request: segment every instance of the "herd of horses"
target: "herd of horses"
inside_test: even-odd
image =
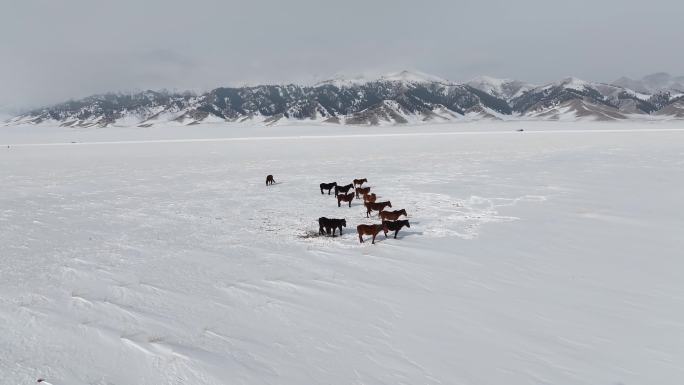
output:
[[[368,182],[366,178],[354,179],[352,184],[341,186],[336,182],[328,183],[321,183],[319,187],[322,195],[326,189],[329,196],[333,190],[337,199],[338,207],[341,207],[342,202],[348,203],[349,209],[354,199],[363,199],[367,217],[369,219],[374,210],[378,212],[377,216],[382,223],[376,224],[362,224],[357,226],[357,231],[360,243],[363,243],[363,236],[371,236],[374,245],[376,236],[382,231],[387,239],[387,232],[394,231],[394,239],[396,239],[399,231],[404,227],[410,228],[410,224],[408,220],[399,220],[401,216],[408,217],[407,213],[405,209],[390,211],[384,211],[387,207],[392,208],[391,201],[377,202],[377,195],[374,193],[370,193],[372,187],[363,187],[364,184]],[[332,235],[334,238],[336,230],[339,229],[339,234],[342,235],[342,229],[347,226],[346,219],[320,217],[318,220],[319,226],[319,235]],[[266,177],[266,186],[272,185],[276,183],[272,174]]]
[[[340,208],[344,201],[351,209],[351,204],[354,199],[363,199],[367,217],[368,219],[374,211],[378,211],[378,217],[382,222],[378,224],[362,224],[357,226],[357,231],[360,243],[363,243],[363,236],[371,236],[373,245],[376,237],[382,230],[386,238],[388,232],[393,231],[395,240],[399,231],[404,227],[410,228],[410,224],[407,219],[403,220],[398,219],[402,216],[408,217],[405,209],[390,211],[385,211],[386,208],[392,208],[391,201],[377,202],[377,195],[371,192],[371,187],[362,187],[367,181],[366,177],[361,179],[354,179],[352,184],[341,186],[336,182],[328,183],[321,183],[319,187],[322,195],[326,190],[329,196],[333,190]],[[342,228],[346,226],[346,219],[330,218],[322,217],[318,219],[319,225],[319,235],[332,235],[334,238],[336,230],[342,235]]]

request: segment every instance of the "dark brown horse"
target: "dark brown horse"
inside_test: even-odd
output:
[[[382,221],[396,221],[402,215],[407,216],[405,209],[400,209],[402,210],[388,211],[381,211],[380,210],[379,215]]]
[[[354,193],[351,193],[347,194],[339,194],[337,197],[338,203],[338,207],[341,207],[341,202],[347,202],[349,203],[349,207],[351,207],[351,204],[354,198]]]
[[[357,232],[359,237],[360,243],[363,243],[363,235],[367,235],[372,236],[372,244],[374,244],[375,239],[377,235],[381,231],[385,232],[389,231],[386,225],[382,224],[376,224],[366,225],[362,224],[357,226]]]
[[[320,217],[318,221],[319,223],[319,235],[323,235],[326,234],[330,235],[332,229],[332,236],[335,237],[335,231],[338,227],[342,236],[342,227],[346,227],[346,219],[331,219],[324,217]],[[323,232],[325,228],[325,233]]]
[[[358,185],[359,186],[363,185],[363,183],[367,183],[367,179],[365,178],[361,178],[363,179],[354,179],[353,181],[353,185],[356,186]]]
[[[397,237],[398,231],[405,226],[410,229],[410,225],[408,220],[399,220],[397,221],[383,221],[382,223],[385,228],[384,233],[385,233],[385,237],[387,237],[387,232],[390,231],[395,231],[394,238],[395,240]]]
[[[266,178],[266,186],[270,185],[275,184],[275,181],[273,175],[268,175]]]
[[[377,195],[374,193],[370,194],[366,194],[363,196],[364,200],[364,203],[368,202],[371,203],[375,203],[377,199]]]
[[[335,182],[331,182],[333,183],[322,183],[320,184],[320,188],[321,194],[323,194],[323,190],[328,190],[328,195],[330,195],[332,189],[337,187],[337,183]]]
[[[367,210],[367,218],[369,217],[372,211],[381,211],[385,208],[388,207],[392,207],[390,200],[385,202],[381,202],[371,203],[368,202],[364,203],[365,206]]]
[[[357,187],[355,190],[356,194],[356,198],[359,199],[361,195],[362,196],[370,193],[371,188],[370,187],[360,188],[362,187]]]
[[[353,184],[347,184],[349,185],[341,186],[336,186],[335,189],[335,194],[338,195],[341,193],[345,193],[345,194],[349,192],[349,190],[353,188]]]

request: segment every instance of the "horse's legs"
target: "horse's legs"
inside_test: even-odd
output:
[[[339,227],[340,231],[340,237],[342,234],[342,226]]]
[[[319,235],[323,235],[324,234],[323,227],[324,226],[319,225]]]
[[[341,207],[341,202],[339,198],[338,199],[338,207]]]
[[[352,200],[350,200],[349,203],[349,208],[351,208],[351,204]]]
[[[377,234],[378,233],[374,233],[372,239],[372,243],[373,245]]]
[[[394,236],[394,240],[395,238],[396,240],[397,236],[399,230],[396,230]]]
[[[360,243],[364,243],[363,242],[362,234],[359,234],[359,237]]]

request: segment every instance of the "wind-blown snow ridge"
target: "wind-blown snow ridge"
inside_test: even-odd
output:
[[[474,78],[466,83],[470,86],[492,95],[503,99],[509,101],[536,87],[532,84],[510,79],[501,79],[488,76],[480,76],[475,78]]]
[[[333,78],[321,81],[314,84],[314,87],[318,87],[326,85],[332,85],[339,88],[344,87],[349,87],[361,85],[368,83],[377,79],[363,75],[349,76],[342,75],[338,75]]]
[[[403,70],[403,71],[392,73],[387,74],[380,77],[380,80],[389,81],[409,82],[414,83],[430,83],[453,84],[447,80],[437,76],[418,71],[413,71]]]
[[[348,76],[342,75],[338,75],[330,79],[318,82],[313,86],[333,85],[337,87],[350,87],[363,85],[374,82],[393,82],[416,83],[430,83],[453,84],[452,82],[437,76],[418,71],[401,70],[403,71],[394,72],[375,77],[364,75]]]
[[[588,86],[589,86],[590,83],[580,79],[573,77],[570,77],[563,79],[560,83],[556,83],[558,84],[565,88],[575,89],[577,90],[581,90]]]
[[[674,76],[661,72],[659,73],[651,74],[637,80],[631,79],[627,77],[622,77],[613,82],[612,84],[618,86],[632,89],[637,92],[645,94],[652,94],[660,92],[670,92],[679,93],[684,92],[684,76]]]

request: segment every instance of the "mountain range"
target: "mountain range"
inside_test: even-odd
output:
[[[675,77],[662,73],[650,75],[638,80],[623,77],[610,84],[586,81],[571,77],[540,86],[520,81],[482,76],[462,84],[418,72],[403,71],[375,78],[336,78],[311,85],[264,85],[244,87],[221,87],[201,94],[149,91],[133,93],[112,93],[92,96],[26,112],[6,121],[5,125],[46,124],[75,127],[138,126],[144,127],[171,124],[190,125],[211,122],[257,122],[269,125],[290,121],[311,121],[336,124],[375,125],[488,119],[503,120],[591,120],[684,119],[684,77]]]

